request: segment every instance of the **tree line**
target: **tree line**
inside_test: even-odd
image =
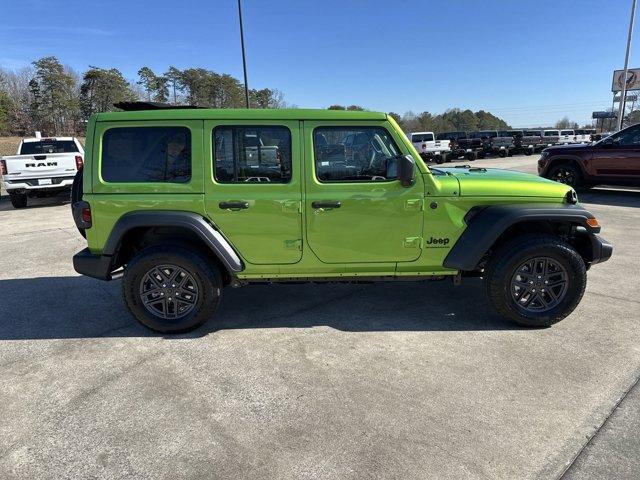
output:
[[[402,115],[392,112],[390,114],[398,123],[405,132],[429,131],[436,132],[459,131],[498,130],[503,130],[512,128],[505,121],[489,112],[482,110],[474,112],[468,109],[464,110],[457,108],[451,108],[440,114],[433,114],[427,111],[417,114],[410,111]]]
[[[37,59],[30,67],[16,71],[0,69],[0,135],[30,136],[37,130],[46,135],[80,135],[84,133],[87,119],[94,113],[116,110],[114,103],[125,101],[145,100],[182,105],[190,105],[214,108],[245,108],[244,84],[233,76],[198,67],[181,69],[171,66],[163,73],[157,73],[147,66],[140,67],[136,80],[127,80],[117,68],[89,67],[85,72],[79,73],[64,65],[54,56]],[[489,112],[483,110],[475,111],[452,108],[440,114],[407,112],[402,115],[390,113],[405,132],[426,131],[440,132],[509,129],[509,125],[505,121]],[[284,95],[276,89],[265,88],[249,90],[251,108],[279,108],[292,107],[284,101]],[[335,104],[327,108],[334,110],[363,111],[364,107],[357,105],[346,106]]]
[[[214,108],[245,108],[244,85],[235,77],[202,68],[189,68],[181,70],[171,65],[163,74],[157,74],[148,67],[142,67],[138,72],[138,79],[134,81],[127,80],[117,68],[104,68],[93,66],[81,74],[61,64],[57,57],[44,57],[33,62],[31,67],[16,71],[0,69],[0,135],[28,136],[39,130],[48,135],[76,135],[84,133],[87,119],[94,113],[117,110],[112,104],[119,102],[141,100],[193,105]],[[286,106],[282,93],[275,89],[249,89],[251,108],[282,108]]]

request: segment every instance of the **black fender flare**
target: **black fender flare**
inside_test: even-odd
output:
[[[590,227],[586,221],[596,217],[579,205],[565,204],[550,205],[546,204],[511,204],[509,205],[497,205],[482,207],[475,207],[469,211],[465,217],[466,229],[456,242],[446,257],[443,263],[444,267],[464,271],[474,271],[482,259],[499,237],[510,227],[518,223],[536,221],[556,221],[567,222],[584,227],[589,235],[593,236],[600,231],[600,227]]]
[[[102,255],[113,257],[117,252],[120,246],[121,240],[125,234],[133,228],[146,227],[178,227],[185,228],[196,234],[228,270],[232,274],[244,271],[244,264],[235,250],[222,234],[218,231],[202,216],[192,212],[182,211],[136,211],[127,213],[117,220],[103,248]]]

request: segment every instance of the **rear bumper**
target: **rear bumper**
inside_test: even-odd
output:
[[[51,184],[47,185],[40,185],[38,178],[25,179],[19,178],[4,178],[3,180],[4,186],[7,191],[14,190],[22,190],[26,191],[33,190],[45,190],[54,189],[69,188],[73,185],[74,176],[68,176],[66,177],[43,177],[41,178],[51,180]]]
[[[591,264],[595,264],[604,262],[608,260],[611,256],[613,251],[613,246],[607,241],[598,235],[596,234],[590,234],[590,237],[592,249],[592,260]]]
[[[93,255],[87,247],[73,256],[73,265],[76,272],[80,274],[106,281],[112,280],[111,269],[112,261],[112,257],[107,255]]]

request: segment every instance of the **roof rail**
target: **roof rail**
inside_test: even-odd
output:
[[[203,108],[203,107],[188,105],[173,105],[165,103],[158,102],[140,101],[125,101],[123,102],[118,102],[113,104],[115,107],[125,111],[157,110],[174,109],[194,109]]]

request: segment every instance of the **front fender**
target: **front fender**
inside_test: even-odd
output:
[[[595,218],[592,214],[579,205],[563,204],[552,205],[546,204],[513,204],[511,205],[496,205],[473,209],[465,217],[468,227],[457,241],[445,259],[443,265],[448,268],[464,271],[472,271],[476,269],[484,256],[496,241],[508,228],[521,222],[542,221],[554,221],[567,222],[584,227],[588,234],[595,234],[600,231],[600,227],[591,227],[586,221]]]

